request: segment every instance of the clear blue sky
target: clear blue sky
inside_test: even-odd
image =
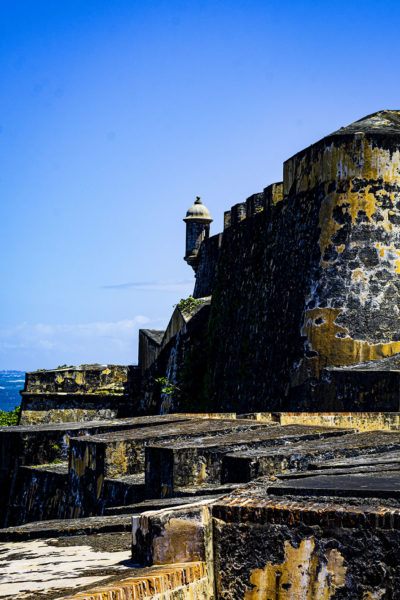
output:
[[[58,0],[2,1],[0,5],[0,230],[0,369],[32,369],[93,362],[136,363],[138,327],[165,328],[174,304],[193,290],[192,271],[184,262],[184,214],[198,193],[213,215],[212,233],[221,231],[223,211],[282,177],[282,162],[294,153],[332,131],[376,110],[400,107],[400,6],[398,2],[360,1],[210,1]]]

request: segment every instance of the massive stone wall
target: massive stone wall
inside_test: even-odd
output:
[[[211,262],[209,248],[199,251],[205,262],[203,269],[200,259],[195,292],[206,286],[212,297],[207,343],[204,352],[207,356],[207,367],[198,380],[210,402],[210,410],[398,410],[399,370],[395,363],[390,370],[381,362],[400,353],[400,112],[383,111],[332,134],[294,156],[285,163],[283,186],[274,185],[233,208],[225,217],[225,228],[219,249]],[[354,393],[343,372],[333,372],[331,366],[344,369],[363,362],[357,373],[351,372],[348,379],[357,380]],[[360,393],[360,389],[369,387],[371,380],[375,385],[373,394]],[[343,388],[352,393],[344,398]]]

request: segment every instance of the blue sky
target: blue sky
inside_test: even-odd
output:
[[[247,1],[140,2],[119,0],[41,1],[0,2],[0,282],[0,368],[29,370],[85,362],[136,363],[138,327],[165,328],[174,304],[193,290],[192,270],[183,262],[185,233],[182,218],[198,193],[213,215],[212,234],[221,230],[223,211],[282,177],[282,162],[297,151],[343,125],[383,108],[400,108],[399,49],[400,6],[397,2]]]

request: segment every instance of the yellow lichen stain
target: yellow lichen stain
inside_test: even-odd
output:
[[[398,261],[395,261],[395,266],[396,264],[395,271],[396,273],[400,274],[400,260],[396,260]]]
[[[284,163],[284,195],[288,194],[294,183],[296,193],[309,190],[322,183],[334,181],[338,182],[355,178],[370,180],[381,180],[386,183],[392,183],[400,180],[400,151],[392,151],[375,146],[365,138],[363,139],[355,139],[351,142],[337,144],[333,141],[310,156],[310,152],[296,155]]]
[[[201,466],[197,470],[195,474],[195,485],[200,485],[206,482],[207,476],[207,472],[206,463],[202,462]],[[196,466],[195,464],[195,468],[196,470]]]
[[[369,221],[379,205],[382,206],[381,198],[388,195],[384,189],[377,190],[369,183],[365,188],[358,191],[352,191],[353,187],[351,181],[355,179],[378,181],[381,188],[384,183],[394,183],[400,181],[400,153],[398,149],[394,152],[373,146],[366,138],[354,139],[352,143],[330,144],[321,149],[311,157],[308,152],[294,157],[285,163],[284,174],[284,182],[285,194],[291,193],[295,184],[296,193],[308,191],[319,185],[324,184],[326,195],[321,204],[319,219],[320,233],[319,243],[322,257],[327,247],[331,244],[332,236],[343,226],[333,219],[333,211],[335,207],[342,207],[343,212],[347,212],[351,215],[352,223],[356,222],[359,211],[364,211]],[[349,181],[348,190],[328,192],[329,186],[332,181]],[[390,231],[394,228],[388,218],[391,211],[382,211],[383,220],[376,225]],[[327,267],[329,263],[321,260],[321,265]],[[394,193],[389,196],[394,200]]]
[[[362,595],[362,600],[379,600],[383,597],[386,592],[386,589],[379,589],[381,590],[376,590],[372,592],[368,591],[364,592],[363,597]]]
[[[275,600],[328,600],[333,597],[337,589],[345,585],[345,577],[347,568],[343,565],[344,559],[336,549],[329,549],[324,556],[315,551],[315,543],[313,537],[302,540],[298,548],[292,546],[289,541],[285,541],[284,550],[285,554],[283,563],[275,565],[270,562],[262,569],[256,569],[252,571],[250,582],[255,587],[245,593],[244,600],[263,600],[271,598]]]
[[[171,486],[167,484],[163,484],[161,487],[161,497],[164,498],[169,496],[171,492]]]
[[[345,246],[346,245],[342,244],[338,246],[337,245],[336,249],[339,254],[340,254],[345,250]]]
[[[337,324],[336,320],[343,309],[328,308],[315,308],[307,311],[301,335],[307,336],[310,347],[317,355],[307,360],[314,376],[319,376],[320,370],[327,366],[341,366],[388,357],[400,352],[400,342],[394,342],[370,344],[366,341],[356,340],[351,338],[347,329]],[[317,324],[314,321],[323,319],[321,323]],[[339,334],[346,337],[338,337]]]
[[[82,371],[76,371],[75,374],[75,381],[78,385],[82,385],[84,382],[84,375]]]
[[[381,413],[377,412],[369,413],[351,413],[325,413],[280,413],[279,420],[280,425],[303,424],[303,425],[322,426],[356,429],[360,431],[384,430],[387,431],[399,431],[400,427],[400,417],[398,413]]]
[[[367,186],[366,190],[362,192],[354,192],[348,191],[340,194],[336,193],[327,194],[322,201],[320,209],[319,218],[320,235],[319,244],[322,257],[327,247],[332,243],[332,237],[343,225],[337,223],[333,217],[333,212],[336,207],[342,207],[342,212],[350,214],[353,224],[355,223],[360,210],[365,212],[369,220],[376,210],[376,199],[374,194],[370,193],[371,186]],[[380,225],[391,231],[392,225],[385,217]],[[335,248],[339,253],[343,252],[345,246],[342,244]],[[321,259],[321,264],[326,267],[328,263]]]
[[[274,205],[283,200],[283,186],[282,182],[277,184],[273,184],[272,191],[272,200]]]
[[[107,477],[116,477],[122,475],[126,475],[128,472],[128,458],[127,453],[129,451],[124,441],[120,442],[117,442],[113,445],[108,445],[106,451]]]
[[[351,276],[354,281],[361,281],[359,280],[367,281],[368,278],[365,275],[361,269],[355,269],[352,273],[352,275]]]
[[[96,497],[97,499],[100,498],[102,492],[103,486],[104,476],[101,474],[100,474],[97,479],[96,492]]]

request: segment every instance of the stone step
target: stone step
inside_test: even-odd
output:
[[[400,434],[396,432],[376,431],[367,431],[360,433],[350,433],[346,436],[315,442],[310,441],[292,446],[274,449],[256,448],[227,454],[223,460],[223,481],[240,483],[249,481],[263,475],[273,475],[293,470],[303,471],[324,461],[339,458],[375,455],[400,449]]]
[[[207,495],[207,494],[203,496],[198,496],[194,499],[193,495],[170,498],[154,499],[149,499],[135,504],[120,506],[109,507],[105,509],[104,514],[107,515],[112,515],[133,514],[137,515],[147,511],[160,510],[167,508],[180,506],[193,503],[194,501],[213,500],[219,498],[222,494]]]
[[[268,485],[267,492],[270,495],[282,496],[333,497],[370,498],[388,499],[389,498],[400,500],[400,470],[392,471],[361,473],[342,473],[320,474],[303,478],[294,478],[277,483]]]
[[[115,515],[111,516],[104,516],[90,517],[78,519],[67,519],[43,521],[28,523],[18,526],[0,529],[0,541],[4,542],[44,538],[55,538],[67,536],[89,535],[103,533],[129,531],[131,528],[132,517],[129,515]]]
[[[308,467],[308,469],[312,472],[321,470],[332,469],[338,470],[345,469],[349,471],[354,469],[358,470],[376,468],[379,464],[379,468],[394,468],[395,465],[400,465],[400,450],[394,450],[389,452],[384,452],[377,454],[371,454],[346,457],[332,460],[327,460],[322,462],[318,461],[311,461]]]
[[[86,437],[91,434],[100,434],[106,432],[115,432],[119,430],[141,430],[159,424],[186,422],[193,419],[193,416],[173,415],[162,415],[135,417],[124,419],[103,420],[80,422],[47,423],[41,425],[0,427],[0,527],[10,524],[8,506],[10,497],[13,498],[16,492],[14,486],[18,478],[18,470],[20,465],[29,465],[36,466],[41,464],[46,465],[60,460],[64,461],[68,460],[70,445],[70,438],[75,437]],[[13,523],[14,523],[18,514],[14,514]],[[203,419],[201,414],[198,419]]]
[[[382,430],[391,431],[399,431],[400,427],[400,412],[338,412],[333,412],[257,412],[237,415],[237,418],[244,418],[268,422],[272,421],[282,425],[293,424],[314,425],[344,428],[351,428],[360,431]]]
[[[7,525],[11,526],[32,521],[64,518],[69,501],[68,492],[68,462],[62,462],[48,465],[26,466],[20,467],[12,495],[9,499],[7,511]]]
[[[178,488],[193,486],[202,486],[206,484],[221,484],[223,457],[229,452],[245,448],[262,448],[287,444],[293,444],[300,441],[339,437],[348,434],[349,430],[344,430],[314,426],[293,425],[281,427],[274,425],[265,424],[265,427],[253,430],[215,435],[205,439],[194,438],[186,441],[169,441],[155,445],[151,444],[146,449],[146,497],[174,497]]]
[[[144,473],[141,473],[112,479],[106,478],[104,480],[103,495],[103,507],[101,511],[103,515],[105,508],[123,504],[131,504],[143,501],[145,497],[145,478]]]
[[[102,511],[104,478],[113,479],[132,474],[144,473],[145,448],[148,444],[157,442],[161,440],[183,440],[201,436],[201,440],[206,439],[210,436],[227,432],[240,432],[248,430],[256,430],[271,427],[267,424],[252,422],[247,420],[225,419],[193,419],[182,422],[168,423],[139,430],[130,430],[81,438],[71,439],[70,468],[70,492],[75,497],[79,497],[79,503],[83,516],[90,513],[98,514]]]

